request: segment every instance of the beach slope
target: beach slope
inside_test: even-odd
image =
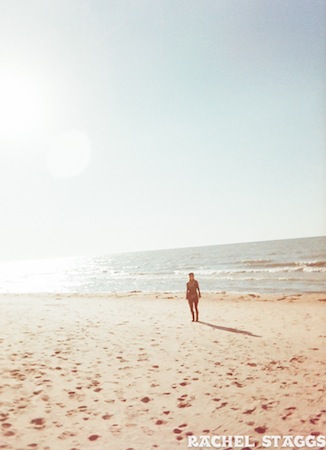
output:
[[[34,449],[53,450],[128,450],[187,448],[187,437],[205,435],[247,435],[257,448],[262,448],[262,435],[317,435],[325,431],[325,407],[323,403],[325,375],[325,308],[326,294],[276,295],[204,293],[200,303],[199,323],[192,323],[188,305],[183,294],[157,293],[149,294],[131,293],[118,295],[79,296],[67,295],[1,295],[0,300],[1,315],[0,398],[0,448],[20,450]]]

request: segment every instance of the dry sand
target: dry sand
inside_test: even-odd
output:
[[[325,294],[283,296],[279,295],[204,294],[200,304],[200,322],[192,324],[187,302],[182,294],[148,294],[134,293],[117,296],[21,295],[0,297],[1,318],[0,441],[0,449],[103,450],[138,450],[187,448],[187,435],[247,435],[261,448],[261,435],[305,435],[325,433],[325,406],[323,399],[325,384]]]

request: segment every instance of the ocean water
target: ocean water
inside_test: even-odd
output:
[[[326,236],[321,237],[199,247],[105,255],[94,257],[84,257],[0,263],[0,293],[63,293],[86,294],[139,291],[146,292],[177,292],[185,290],[189,272],[194,272],[202,291],[218,292],[222,291],[241,292],[282,292],[287,293],[326,292]]]

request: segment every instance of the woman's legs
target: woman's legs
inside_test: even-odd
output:
[[[190,300],[188,300],[189,305],[192,316],[192,321],[195,321],[194,306],[194,302]]]
[[[199,317],[198,306],[198,300],[188,300],[189,305],[192,316],[192,321],[198,321]]]
[[[195,321],[198,321],[199,316],[198,309],[198,300],[194,302],[195,310],[196,314]]]

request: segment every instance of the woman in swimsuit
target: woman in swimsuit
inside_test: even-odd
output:
[[[198,305],[199,299],[201,296],[199,285],[197,281],[194,277],[194,273],[189,273],[189,281],[187,282],[186,289],[186,298],[188,301],[190,309],[192,316],[192,321],[198,321]],[[196,312],[196,317],[195,315]]]

